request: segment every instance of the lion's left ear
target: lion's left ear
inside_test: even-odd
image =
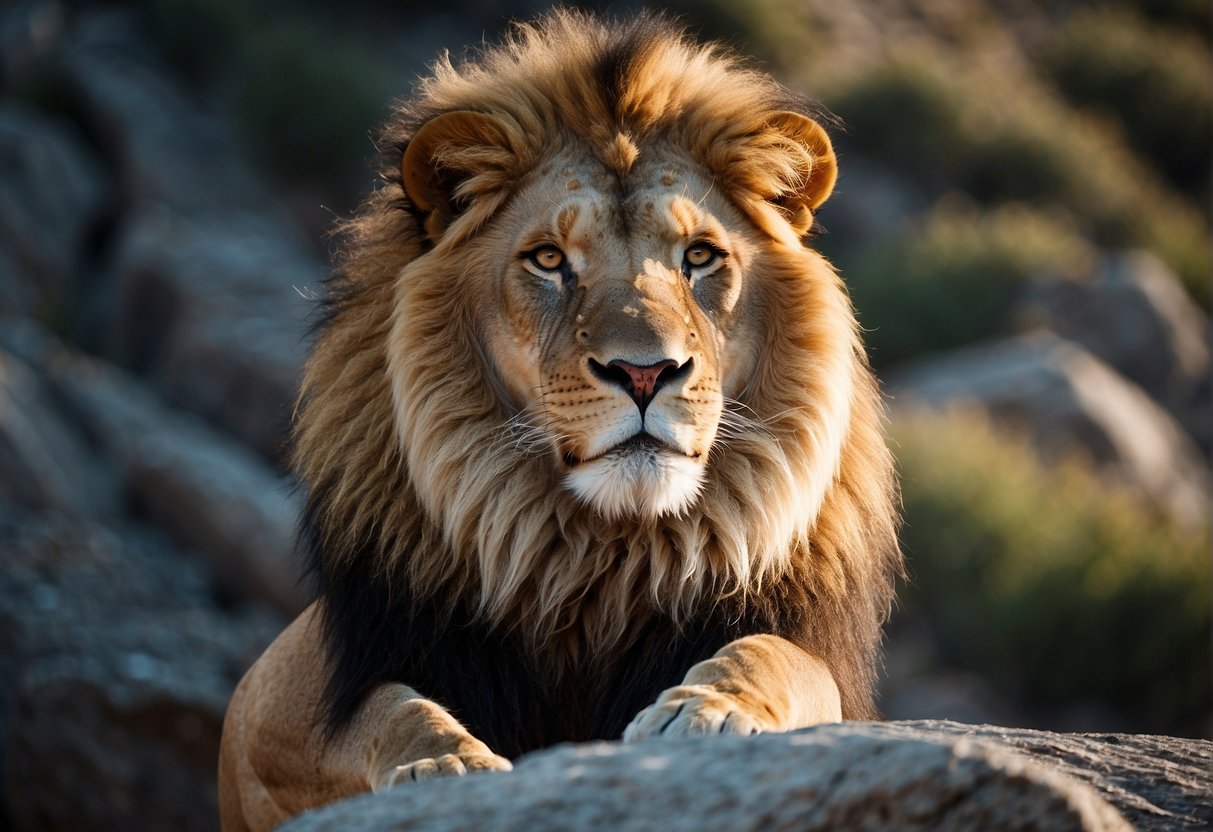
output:
[[[824,129],[813,119],[798,113],[788,111],[779,113],[770,119],[769,126],[801,146],[811,159],[808,174],[795,189],[781,194],[776,202],[798,234],[805,235],[813,225],[813,213],[831,194],[837,178],[837,163],[831,142]]]
[[[479,191],[489,191],[507,181],[515,157],[510,150],[506,131],[497,119],[487,114],[470,111],[455,111],[439,115],[426,122],[406,145],[401,162],[403,186],[411,202],[425,217],[425,231],[435,243],[446,228]]]

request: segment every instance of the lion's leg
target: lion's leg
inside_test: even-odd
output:
[[[360,792],[383,789],[400,782],[486,770],[509,770],[509,761],[495,754],[440,706],[403,684],[384,684],[375,689],[341,729],[331,737],[326,736],[321,718],[326,656],[320,637],[318,614],[314,605],[281,634],[244,678],[232,699],[225,722],[220,764],[220,805],[225,830],[266,829],[299,812]]]
[[[781,731],[841,720],[840,696],[836,682],[824,662],[783,638],[771,635],[755,635],[732,641],[711,658],[692,666],[681,684],[664,691],[653,705],[641,711],[624,731],[624,739],[630,741],[658,735],[750,734],[760,732]]]

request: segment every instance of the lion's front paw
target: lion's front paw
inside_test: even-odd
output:
[[[634,741],[656,736],[696,736],[720,734],[734,734],[747,735],[762,732],[765,728],[758,718],[747,712],[738,701],[706,685],[682,685],[667,690],[660,696],[655,704],[641,711],[626,728],[623,735],[624,741]]]
[[[374,791],[378,792],[402,783],[445,777],[458,776],[485,771],[512,771],[512,765],[507,758],[491,754],[447,754],[432,758],[425,758],[394,767],[385,773],[374,786]]]

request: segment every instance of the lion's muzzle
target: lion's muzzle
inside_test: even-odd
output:
[[[681,363],[669,358],[647,365],[637,365],[621,359],[614,359],[604,366],[591,357],[589,363],[590,370],[597,378],[620,387],[635,401],[642,417],[656,393],[667,384],[685,377],[690,374],[693,358]]]

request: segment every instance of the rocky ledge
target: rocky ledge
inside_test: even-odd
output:
[[[840,723],[788,734],[562,746],[521,757],[512,773],[404,785],[381,795],[366,795],[302,815],[280,828],[285,832],[385,832],[389,830],[444,830],[454,828],[508,830],[614,829],[619,830],[807,830],[852,829],[1047,830],[1208,829],[1213,819],[1213,741],[1130,734],[1063,734],[936,721]]]

